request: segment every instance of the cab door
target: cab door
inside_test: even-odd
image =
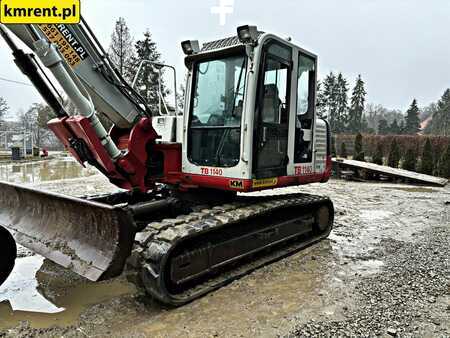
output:
[[[291,47],[284,45],[280,42],[273,40],[269,40],[264,46],[261,69],[258,82],[257,101],[255,115],[255,134],[253,172],[255,179],[264,178],[286,176],[289,159],[287,154],[288,146],[289,114],[290,106],[289,108],[292,70],[292,51]]]

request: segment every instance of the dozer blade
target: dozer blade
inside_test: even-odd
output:
[[[132,216],[127,210],[119,207],[32,189],[0,181],[0,225],[6,227],[18,243],[62,266],[69,269],[90,280],[95,281],[111,278],[118,275],[122,272],[126,259],[130,254],[135,234]]]

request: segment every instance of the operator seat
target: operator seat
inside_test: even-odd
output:
[[[269,84],[264,86],[264,97],[262,117],[263,122],[270,123],[278,123],[280,122],[279,118],[281,101],[279,97],[279,92],[276,84]]]

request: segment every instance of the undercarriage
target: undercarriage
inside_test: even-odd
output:
[[[135,221],[139,231],[136,235],[132,252],[127,262],[126,271],[128,279],[143,289],[151,296],[166,304],[177,306],[185,304],[234,280],[258,268],[292,254],[305,247],[326,238],[331,231],[334,214],[332,202],[326,197],[303,194],[283,194],[268,196],[231,195],[215,191],[204,191],[192,194],[184,194],[164,198],[160,196],[171,196],[170,192],[158,191],[159,199],[126,206],[134,210]],[[97,201],[119,202],[123,196],[93,198]],[[170,212],[171,218],[160,218]]]
[[[234,202],[212,207],[196,207],[196,211],[170,219],[150,223],[136,238],[135,244],[128,266],[128,275],[152,296],[164,303],[178,306],[191,301],[265,265],[292,254],[305,247],[326,238],[331,231],[334,212],[332,202],[325,197],[302,194],[287,194],[278,196],[238,197]]]

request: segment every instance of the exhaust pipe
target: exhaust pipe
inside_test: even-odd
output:
[[[15,241],[9,231],[4,228],[0,226],[0,287],[4,283],[9,276],[13,269],[15,264],[15,260],[17,256],[17,249]]]

